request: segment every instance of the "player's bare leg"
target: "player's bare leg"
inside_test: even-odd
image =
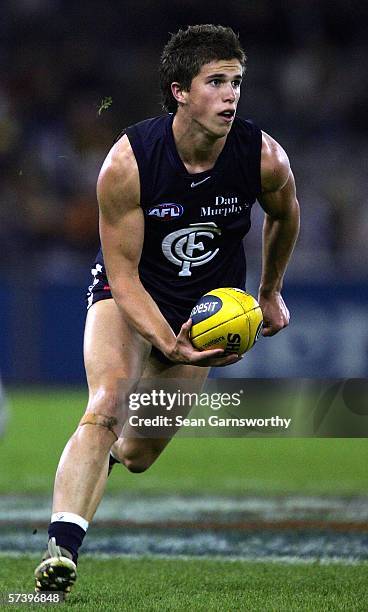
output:
[[[56,476],[54,493],[53,512],[71,512],[81,515],[89,522],[92,518],[95,511],[90,509],[92,498],[102,497],[103,491],[96,491],[96,487],[103,489],[104,475],[107,476],[107,459],[110,448],[120,434],[124,423],[123,402],[124,394],[132,390],[139,380],[150,351],[150,345],[124,322],[114,301],[110,299],[98,302],[89,310],[86,323],[84,349],[85,364],[89,391],[89,401],[85,415],[96,415],[94,419],[85,418],[86,424],[79,426],[67,445],[61,457]]]
[[[132,390],[139,380],[150,351],[150,345],[124,322],[114,301],[110,299],[98,302],[91,308],[87,316],[84,347],[86,371],[89,389],[89,400],[85,416],[66,446],[60,460],[55,480],[53,510],[53,518],[49,530],[52,551],[46,552],[46,558],[36,569],[36,588],[40,590],[61,590],[68,591],[75,578],[75,566],[77,558],[77,552],[89,523],[103,495],[107,476],[108,457],[111,446],[121,433],[124,421],[124,394]]]

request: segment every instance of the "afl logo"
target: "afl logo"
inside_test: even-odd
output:
[[[152,207],[148,210],[148,215],[158,219],[167,220],[172,220],[181,217],[184,211],[183,206],[179,204],[173,203],[163,203],[156,206]]]

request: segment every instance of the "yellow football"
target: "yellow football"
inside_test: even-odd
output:
[[[190,315],[193,324],[191,330],[191,341],[195,348],[202,350],[214,348],[223,348],[226,354],[233,353],[241,355],[250,350],[257,340],[260,334],[263,322],[262,311],[256,299],[242,290],[234,288],[220,288],[211,291],[201,297],[192,310]]]

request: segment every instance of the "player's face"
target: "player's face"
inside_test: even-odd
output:
[[[203,65],[198,75],[193,78],[189,92],[186,92],[186,109],[192,120],[201,126],[205,130],[215,136],[220,137],[225,136],[231,129],[240,95],[243,68],[237,59],[214,61]]]

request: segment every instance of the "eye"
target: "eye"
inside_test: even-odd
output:
[[[241,84],[241,81],[237,79],[238,80],[234,80],[232,83],[232,86],[235,88],[239,88]]]
[[[217,79],[213,79],[209,82],[214,86],[216,87],[220,86],[221,82],[221,80],[216,78]]]

